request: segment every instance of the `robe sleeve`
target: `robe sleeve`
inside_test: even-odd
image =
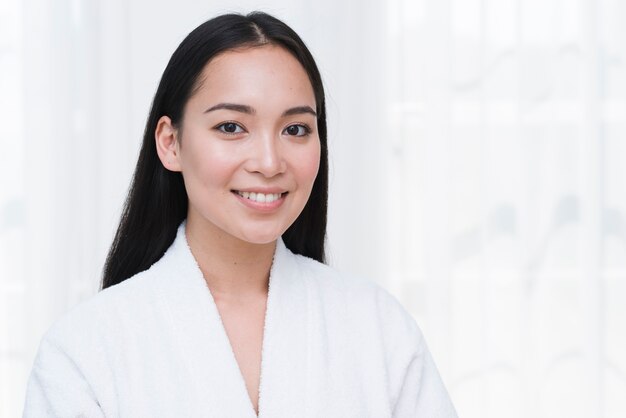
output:
[[[456,418],[457,414],[446,390],[430,353],[423,341],[420,350],[412,358],[407,367],[401,389],[393,413],[393,418],[416,418],[420,417],[437,418]]]
[[[392,418],[457,418],[457,414],[432,357],[421,330],[413,317],[400,303],[395,297],[381,288],[379,294],[386,348],[389,356],[389,382],[392,414]]]
[[[55,344],[51,339],[44,337],[41,341],[27,385],[23,418],[38,417],[69,417],[100,418],[105,416],[88,381],[77,364],[67,352],[59,344]]]

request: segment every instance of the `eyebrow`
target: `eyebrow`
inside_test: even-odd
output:
[[[306,106],[299,106],[291,108],[285,111],[282,115],[283,117],[288,116],[307,113],[317,117],[317,113],[309,106],[304,105]]]
[[[205,111],[204,113],[208,113],[216,110],[223,109],[235,111],[248,114],[255,114],[255,110],[252,107],[245,105],[229,103],[220,103],[213,106]]]
[[[256,113],[255,109],[250,106],[246,105],[230,103],[219,103],[207,109],[204,113],[222,109],[229,110],[252,115]],[[317,117],[317,113],[309,106],[299,106],[288,109],[282,113],[282,117],[290,116],[299,114],[303,114],[307,113]]]

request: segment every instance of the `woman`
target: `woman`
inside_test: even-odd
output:
[[[192,31],[173,54],[157,89],[129,196],[105,266],[102,292],[60,318],[42,339],[28,385],[24,416],[277,417],[452,417],[456,415],[416,323],[394,298],[375,284],[343,276],[323,264],[327,198],[327,156],[324,93],[320,75],[311,54],[296,33],[276,18],[257,12],[245,16],[230,14],[211,19]]]

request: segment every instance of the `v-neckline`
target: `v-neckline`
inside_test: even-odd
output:
[[[265,307],[261,348],[261,355],[258,392],[258,402],[257,400],[258,413],[254,410],[254,405],[247,388],[243,372],[235,354],[235,350],[226,330],[222,316],[214,296],[207,283],[207,290],[212,303],[215,308],[221,329],[221,336],[226,343],[230,351],[232,360],[236,369],[239,373],[239,379],[240,385],[246,395],[250,409],[255,417],[259,418],[261,415],[262,393],[262,388],[264,372],[266,365],[265,356],[268,337],[267,332],[268,315],[273,298],[272,285],[272,269],[271,267],[268,282],[268,292]]]
[[[171,327],[176,330],[177,338],[176,345],[180,348],[182,365],[187,371],[198,403],[206,411],[222,411],[225,415],[252,418],[262,418],[266,416],[298,416],[307,408],[310,358],[310,310],[306,271],[302,270],[297,262],[297,256],[291,253],[282,241],[278,240],[270,272],[262,347],[258,410],[256,414],[243,377],[212,296],[200,270],[187,244],[182,224],[174,243],[162,258],[151,268],[158,279],[159,299],[169,314]]]

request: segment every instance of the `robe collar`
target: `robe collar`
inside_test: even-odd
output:
[[[156,276],[159,302],[169,313],[184,364],[179,365],[188,369],[198,399],[212,416],[256,418],[246,387],[216,305],[200,269],[188,245],[185,234],[185,220],[179,227],[174,242],[159,261],[151,267]],[[299,416],[306,410],[306,378],[308,370],[308,306],[306,282],[294,255],[279,237],[270,272],[262,348],[261,372],[259,394],[259,417]]]

